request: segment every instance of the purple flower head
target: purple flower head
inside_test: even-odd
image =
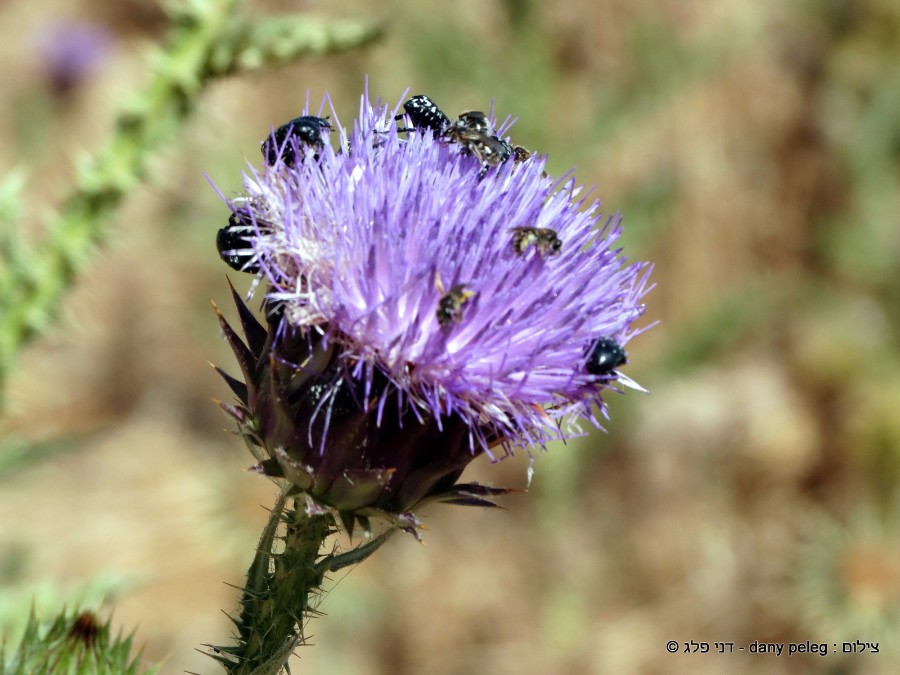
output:
[[[38,47],[43,67],[54,93],[64,96],[90,77],[100,68],[112,45],[112,37],[109,31],[97,24],[71,21],[49,23],[43,27],[39,36]]]
[[[598,425],[595,409],[606,415],[603,393],[620,385],[637,386],[615,367],[624,364],[624,345],[640,331],[632,325],[643,313],[650,269],[647,263],[626,264],[616,243],[623,229],[618,214],[601,221],[598,201],[587,203],[571,174],[553,180],[545,174],[545,158],[513,146],[507,135],[510,125],[487,117],[488,131],[465,128],[465,119],[435,131],[412,128],[400,105],[392,107],[364,96],[351,131],[342,126],[327,96],[322,103],[330,112],[330,129],[322,129],[324,143],[309,143],[288,136],[291,151],[259,170],[251,168],[244,179],[245,195],[231,202],[232,220],[241,224],[242,251],[224,251],[258,274],[267,286],[266,303],[273,316],[275,343],[313,340],[336,355],[345,389],[352,391],[376,428],[405,424],[407,436],[422,425],[453,434],[467,461],[481,452],[507,454],[515,447],[532,448],[580,434],[579,419]],[[314,439],[310,423],[308,437],[319,456],[326,456],[339,431],[333,421]],[[613,359],[603,359],[596,347],[611,344],[620,348]],[[289,367],[302,370],[313,359],[304,351]],[[320,400],[309,412],[325,417],[331,409]]]

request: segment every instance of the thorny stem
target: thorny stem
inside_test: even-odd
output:
[[[87,262],[93,250],[105,240],[112,215],[145,174],[153,151],[173,136],[195,108],[203,89],[214,79],[296,60],[350,50],[374,41],[382,34],[381,26],[353,21],[331,21],[302,16],[289,16],[255,19],[235,15],[243,0],[186,0],[168,5],[174,23],[163,48],[155,56],[151,80],[119,115],[108,145],[80,170],[76,188],[47,226],[48,237],[39,248],[27,251],[21,242],[0,253],[0,339],[0,405],[2,409],[2,387],[16,353],[47,326],[63,294]],[[11,235],[19,224],[0,222],[1,240],[14,240]]]
[[[237,628],[237,645],[212,647],[210,656],[222,664],[230,675],[275,675],[281,673],[294,650],[303,644],[303,630],[306,620],[316,615],[315,607],[327,574],[363,561],[389,539],[395,530],[389,530],[367,543],[342,554],[322,553],[325,540],[337,531],[332,513],[309,514],[302,500],[296,500],[293,509],[285,510],[288,499],[283,493],[278,499],[260,539],[257,552],[248,570],[247,583],[243,590],[240,616],[231,619]]]

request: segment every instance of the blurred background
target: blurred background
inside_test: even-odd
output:
[[[549,170],[557,174],[576,166],[577,176],[625,218],[628,257],[657,264],[646,319],[661,324],[630,343],[628,374],[653,392],[610,397],[610,429],[539,455],[530,494],[504,498],[505,512],[435,506],[426,511],[426,547],[401,536],[333,585],[293,673],[387,674],[660,673],[894,673],[900,658],[900,273],[900,5],[894,0],[719,0],[713,4],[672,0],[483,0],[389,3],[258,0],[245,11],[268,13],[311,10],[335,17],[385,19],[387,39],[363,51],[220,82],[207,91],[193,120],[153,161],[151,176],[124,204],[109,240],[71,291],[53,329],[21,354],[0,427],[0,627],[17,630],[33,603],[47,617],[64,605],[102,606],[166,673],[218,671],[196,648],[227,640],[231,627],[220,610],[234,610],[239,585],[276,492],[271,484],[244,471],[252,459],[212,400],[230,395],[207,361],[235,370],[208,301],[228,305],[226,273],[245,291],[250,281],[219,262],[213,239],[229,215],[204,174],[227,195],[237,194],[245,161],[258,162],[260,140],[327,90],[346,123],[355,113],[366,74],[371,92],[394,103],[406,89],[428,94],[449,112],[495,105],[498,115],[516,114],[515,141],[549,156]],[[40,241],[40,224],[71,187],[76,161],[103,145],[122,100],[149,78],[145,47],[165,34],[166,18],[153,0],[6,0],[0,4],[0,171],[23,165],[30,172],[22,234]],[[879,641],[881,653],[792,656],[714,653],[713,642],[836,642]],[[493,464],[477,461],[468,477],[501,486],[524,488],[527,456]],[[710,642],[711,654],[669,654],[668,640]]]

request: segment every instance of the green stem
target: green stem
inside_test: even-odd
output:
[[[281,673],[294,650],[303,643],[303,630],[306,620],[316,615],[315,607],[327,574],[363,561],[389,539],[395,530],[389,530],[371,541],[342,554],[323,553],[325,540],[337,530],[332,513],[309,515],[303,500],[295,500],[294,508],[286,511],[287,499],[283,493],[277,501],[261,537],[256,554],[247,574],[247,584],[243,590],[240,617],[231,619],[237,628],[237,645],[213,648],[211,656],[222,664],[230,675],[275,675]]]

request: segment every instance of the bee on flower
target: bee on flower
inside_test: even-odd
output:
[[[347,525],[377,514],[395,518],[430,500],[487,505],[500,490],[457,482],[468,463],[483,452],[497,459],[519,448],[529,451],[580,434],[579,420],[598,425],[597,411],[605,415],[604,395],[619,385],[639,387],[619,370],[625,358],[608,359],[616,367],[598,367],[597,341],[623,346],[642,329],[634,324],[643,315],[651,265],[626,261],[616,243],[623,229],[619,214],[602,219],[598,202],[586,203],[573,177],[547,177],[544,156],[530,155],[527,162],[500,162],[484,175],[481,157],[444,141],[440,133],[409,133],[400,110],[363,95],[358,119],[345,128],[327,96],[322,104],[328,116],[303,111],[300,120],[328,119],[327,134],[315,134],[315,156],[301,162],[270,152],[263,167],[247,170],[243,195],[230,205],[240,215],[239,252],[221,249],[222,257],[258,274],[264,288],[268,320],[261,322],[238,300],[243,339],[221,320],[241,367],[243,380],[225,376],[240,402],[222,405],[237,421],[264,474],[288,480],[318,506],[335,510]],[[507,127],[482,114],[478,133],[510,146]],[[447,120],[426,96],[431,107],[423,108],[440,132]],[[305,139],[292,140],[287,125],[279,146],[297,148]],[[540,255],[523,255],[532,246]]]

